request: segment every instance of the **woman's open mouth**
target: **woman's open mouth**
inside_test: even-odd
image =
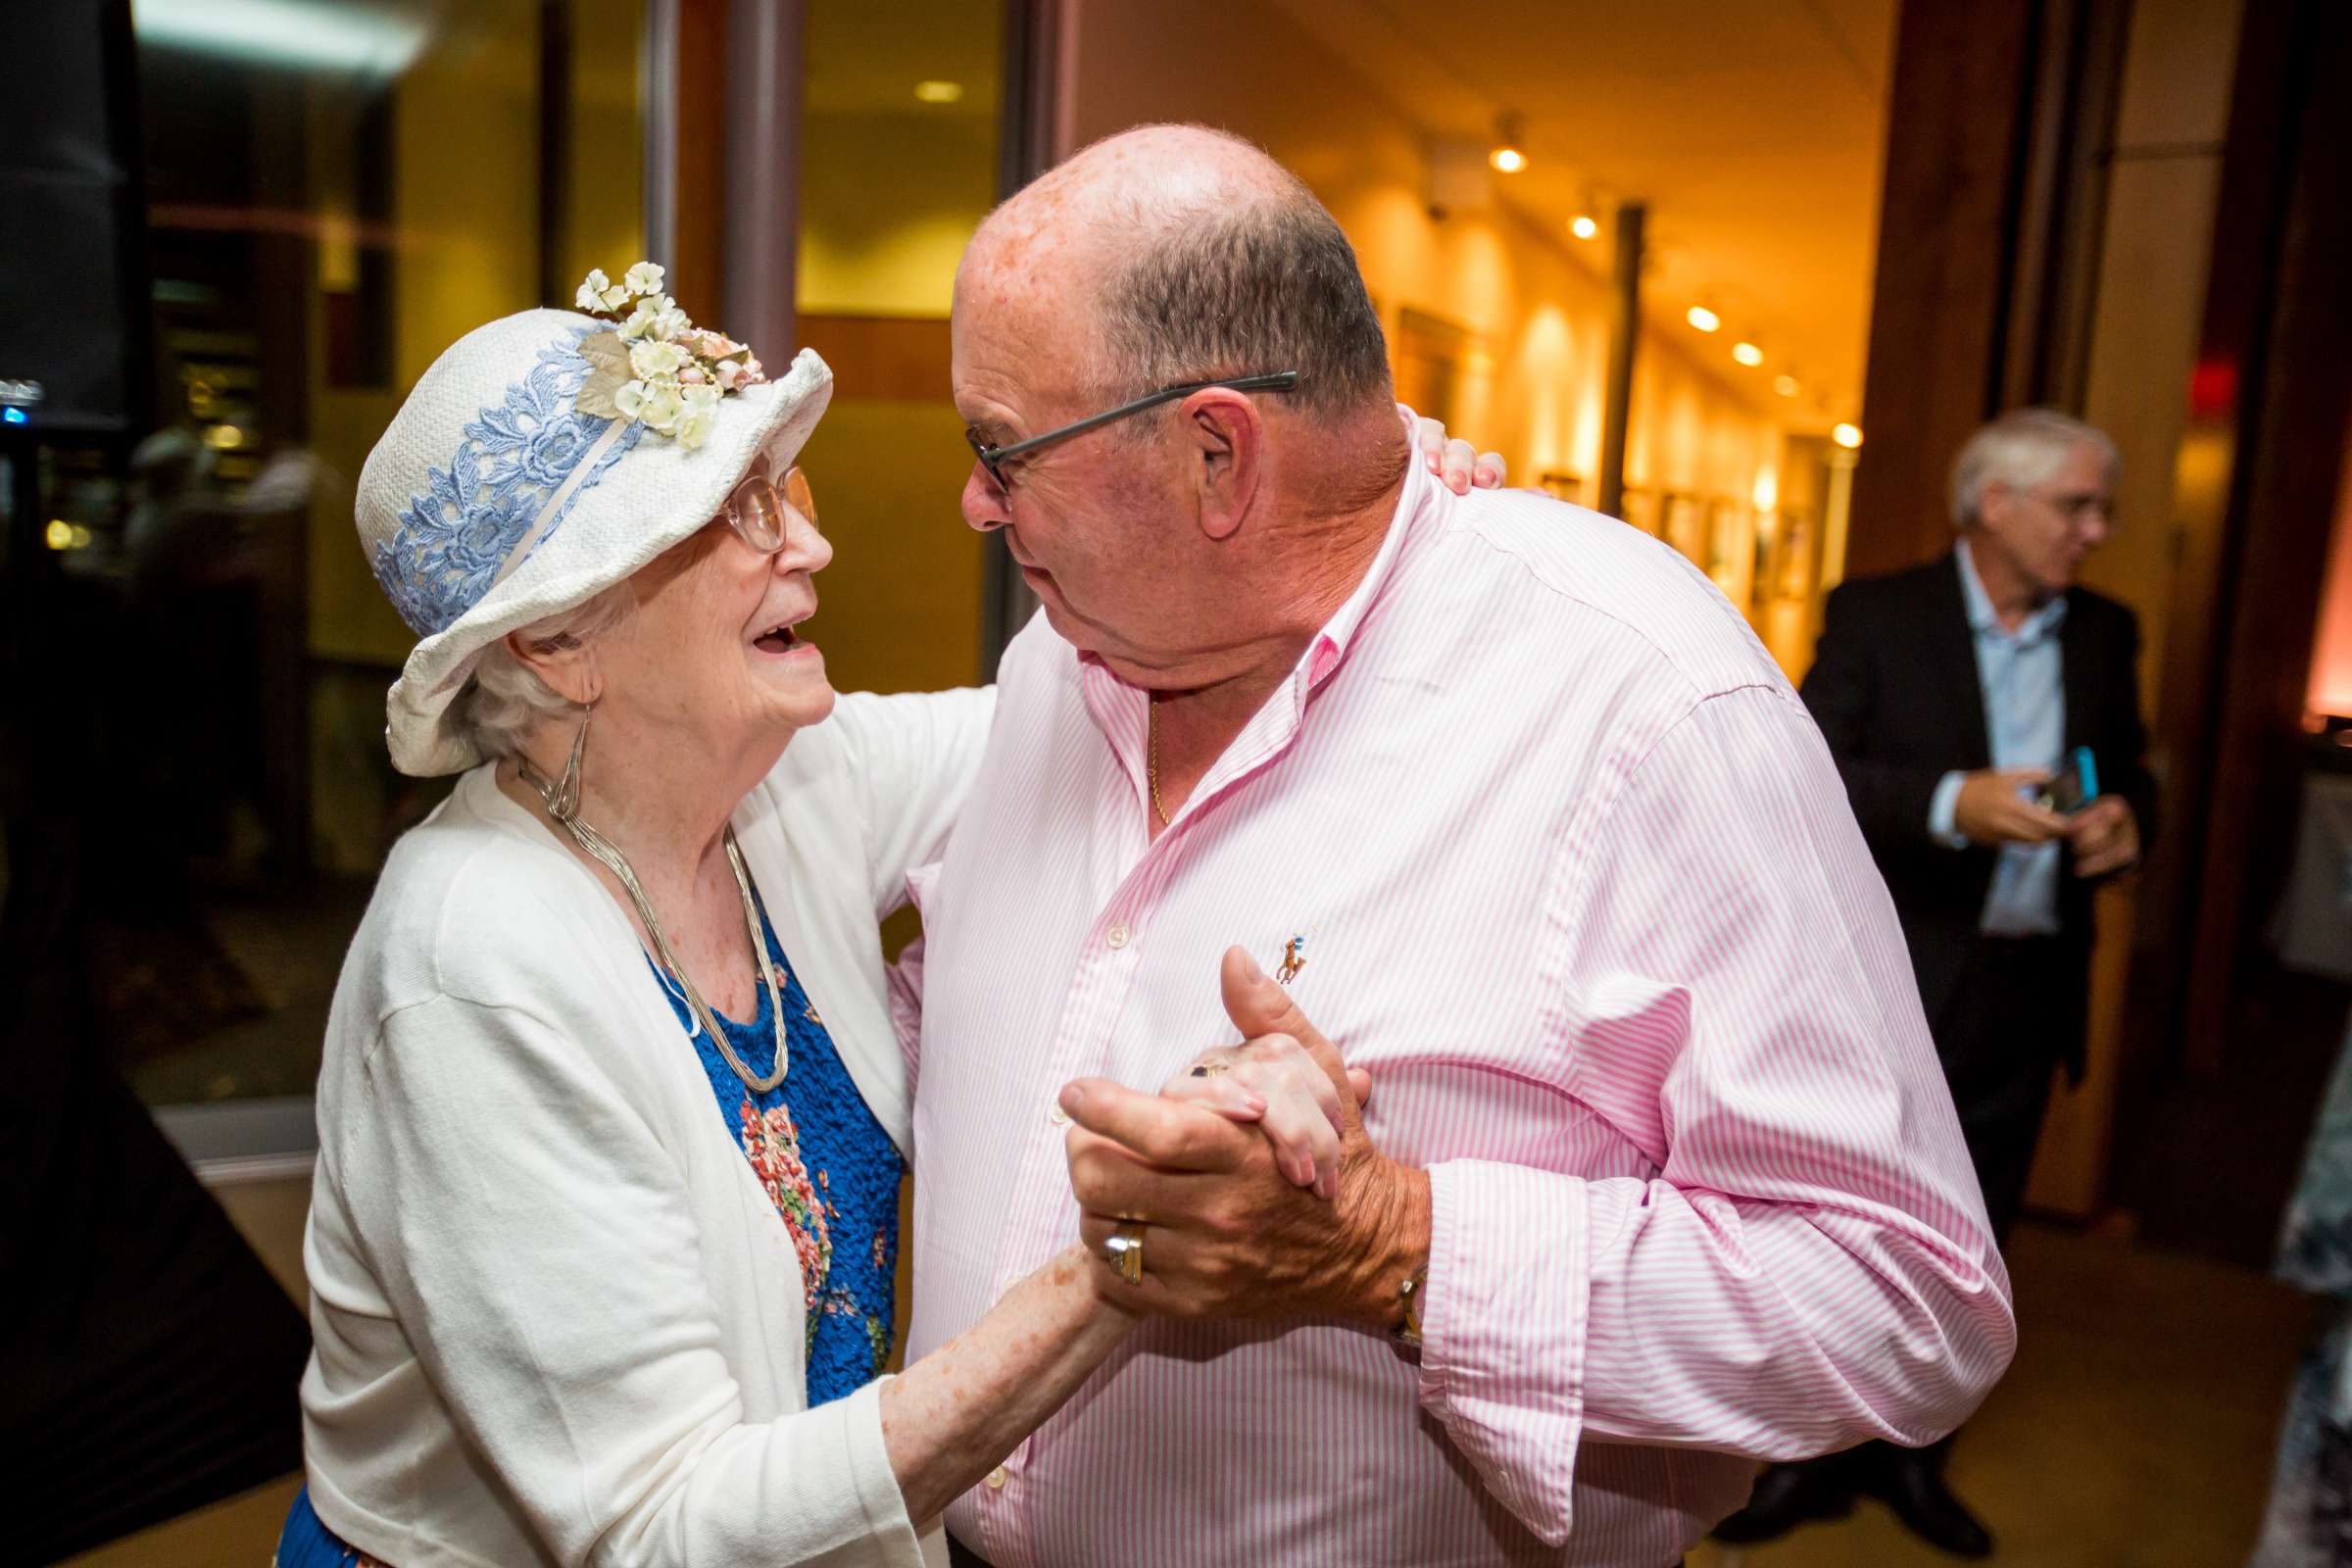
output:
[[[798,621],[788,621],[777,624],[753,639],[753,645],[761,652],[774,657],[783,657],[805,650],[812,649],[814,645],[799,637],[796,628]]]

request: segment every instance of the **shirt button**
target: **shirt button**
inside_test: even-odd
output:
[[[1130,941],[1130,929],[1124,922],[1112,923],[1105,934],[1106,945],[1113,950],[1123,949]]]
[[[1002,1465],[991,1471],[985,1478],[985,1485],[992,1490],[1002,1490],[1006,1483],[1007,1477],[1006,1471]]]
[[[1068,1125],[1071,1119],[1067,1112],[1061,1107],[1057,1100],[1053,1103],[1049,1113],[1049,1121],[1057,1126]]]

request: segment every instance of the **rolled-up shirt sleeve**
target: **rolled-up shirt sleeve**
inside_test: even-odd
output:
[[[1565,842],[1539,956],[1558,1017],[1544,1020],[1569,1114],[1596,1116],[1624,1143],[1628,1175],[1584,1179],[1526,1164],[1463,1160],[1432,1167],[1432,1247],[1423,1331],[1423,1397],[1500,1500],[1548,1542],[1567,1539],[1577,1447],[1585,1440],[1701,1447],[1774,1460],[1820,1454],[1871,1438],[1920,1446],[1959,1425],[2003,1372],[2015,1347],[2010,1289],[1924,1021],[1896,918],[1818,731],[1786,689],[1757,685],[1703,698],[1635,758],[1592,829]]]

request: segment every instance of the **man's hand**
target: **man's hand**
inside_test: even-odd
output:
[[[1954,828],[1977,844],[2042,843],[2069,833],[2068,819],[2032,802],[2022,793],[2047,783],[2053,777],[2047,768],[1982,769],[1965,774],[1954,806]]]
[[[2065,833],[2073,851],[2075,875],[2086,878],[2106,876],[2129,868],[2139,859],[2140,849],[2135,817],[2128,801],[2117,795],[2105,795],[2094,800],[2068,821]]]
[[[1329,1202],[1284,1179],[1267,1139],[1212,1110],[1089,1077],[1065,1085],[1060,1102],[1075,1124],[1066,1138],[1072,1184],[1081,1208],[1081,1238],[1100,1261],[1104,1239],[1123,1221],[1143,1224],[1145,1279],[1141,1286],[1127,1286],[1106,1262],[1099,1263],[1098,1287],[1122,1304],[1167,1315],[1199,1318],[1322,1316],[1386,1330],[1401,1318],[1400,1283],[1427,1262],[1430,1216],[1427,1175],[1382,1156],[1363,1132],[1355,1094],[1336,1051],[1243,949],[1226,953],[1221,975],[1226,1010],[1245,1038],[1288,1035],[1319,1061],[1338,1095],[1342,1125],[1338,1194]]]

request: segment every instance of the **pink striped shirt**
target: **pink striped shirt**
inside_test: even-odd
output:
[[[1077,1234],[1055,1092],[1086,1073],[1151,1089],[1231,1031],[1218,1003],[1218,955],[1240,940],[1272,971],[1291,936],[1308,939],[1293,991],[1309,1016],[1375,1079],[1367,1129],[1387,1153],[1430,1170],[1435,1213],[1422,1352],[1340,1326],[1151,1323],[947,1521],[999,1568],[1175,1564],[1567,1564],[1660,1568],[1744,1498],[1755,1459],[1811,1455],[1874,1437],[1920,1444],[1962,1421],[2006,1365],[2015,1339],[2008,1287],[1926,1029],[1894,914],[1815,725],[1735,610],[1681,557],[1623,523],[1523,492],[1450,495],[1414,465],[1384,548],[1359,587],[1154,843],[1146,832],[1146,698],[1034,620],[1006,654],[988,755],[944,860],[917,875],[928,933],[915,1111],[914,1356],[938,1347]]]

